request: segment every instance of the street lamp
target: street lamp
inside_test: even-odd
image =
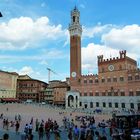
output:
[[[0,11],[0,17],[3,17],[2,13]]]

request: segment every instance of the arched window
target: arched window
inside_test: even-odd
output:
[[[134,109],[134,103],[130,103],[130,108],[133,109]]]
[[[93,108],[93,102],[90,102],[90,108]]]
[[[75,16],[73,16],[73,22],[75,22]]]
[[[123,103],[121,104],[122,108],[125,108],[125,103]]]

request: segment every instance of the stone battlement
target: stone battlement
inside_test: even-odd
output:
[[[122,60],[126,58],[126,50],[122,51],[119,52],[120,56],[119,57],[115,57],[108,59],[104,59],[104,56],[102,55],[97,56],[98,60],[98,64],[100,64],[106,62],[110,62],[115,61]]]
[[[98,75],[96,74],[88,74],[84,75],[81,75],[82,79],[83,78],[89,77],[87,78],[94,77],[98,77]]]

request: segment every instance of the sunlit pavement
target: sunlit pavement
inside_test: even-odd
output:
[[[32,116],[34,119],[34,123],[36,118],[38,118],[40,122],[42,120],[40,119],[46,120],[49,118],[53,118],[53,120],[57,120],[59,126],[62,126],[62,120],[63,116],[71,117],[75,118],[75,115],[87,115],[87,113],[74,112],[72,116],[70,116],[70,111],[61,109],[59,108],[54,108],[46,106],[40,106],[36,104],[27,105],[23,104],[4,104],[6,105],[0,104],[0,114],[3,113],[4,113],[4,118],[8,118],[9,122],[10,120],[14,120],[14,118],[16,114],[20,114],[22,118],[22,120],[20,126],[20,133],[18,134],[15,133],[15,127],[13,128],[11,127],[10,126],[8,131],[4,129],[2,129],[2,120],[0,120],[0,138],[2,138],[2,136],[4,133],[8,133],[10,137],[10,140],[21,140],[21,135],[23,132],[25,125],[25,124],[30,122]],[[109,116],[104,115],[100,115],[92,114],[95,116],[95,120],[98,121],[105,119],[105,120],[109,118]],[[61,137],[61,140],[67,140],[67,131],[62,128],[60,133]],[[33,131],[34,139],[34,140],[38,140],[38,133]],[[108,140],[112,140],[111,139],[109,136],[109,132],[107,129],[107,132]],[[51,136],[51,140],[54,140],[54,135],[52,132]],[[62,111],[66,112],[62,115],[61,115],[58,113]],[[46,136],[44,134],[44,139],[42,140],[46,140]],[[5,109],[8,108],[8,111]],[[101,131],[100,132],[101,134]]]

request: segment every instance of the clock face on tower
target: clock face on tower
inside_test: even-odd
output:
[[[113,65],[109,65],[108,68],[109,71],[113,71],[114,70],[114,66]]]
[[[76,72],[72,72],[71,75],[73,78],[76,77]]]

